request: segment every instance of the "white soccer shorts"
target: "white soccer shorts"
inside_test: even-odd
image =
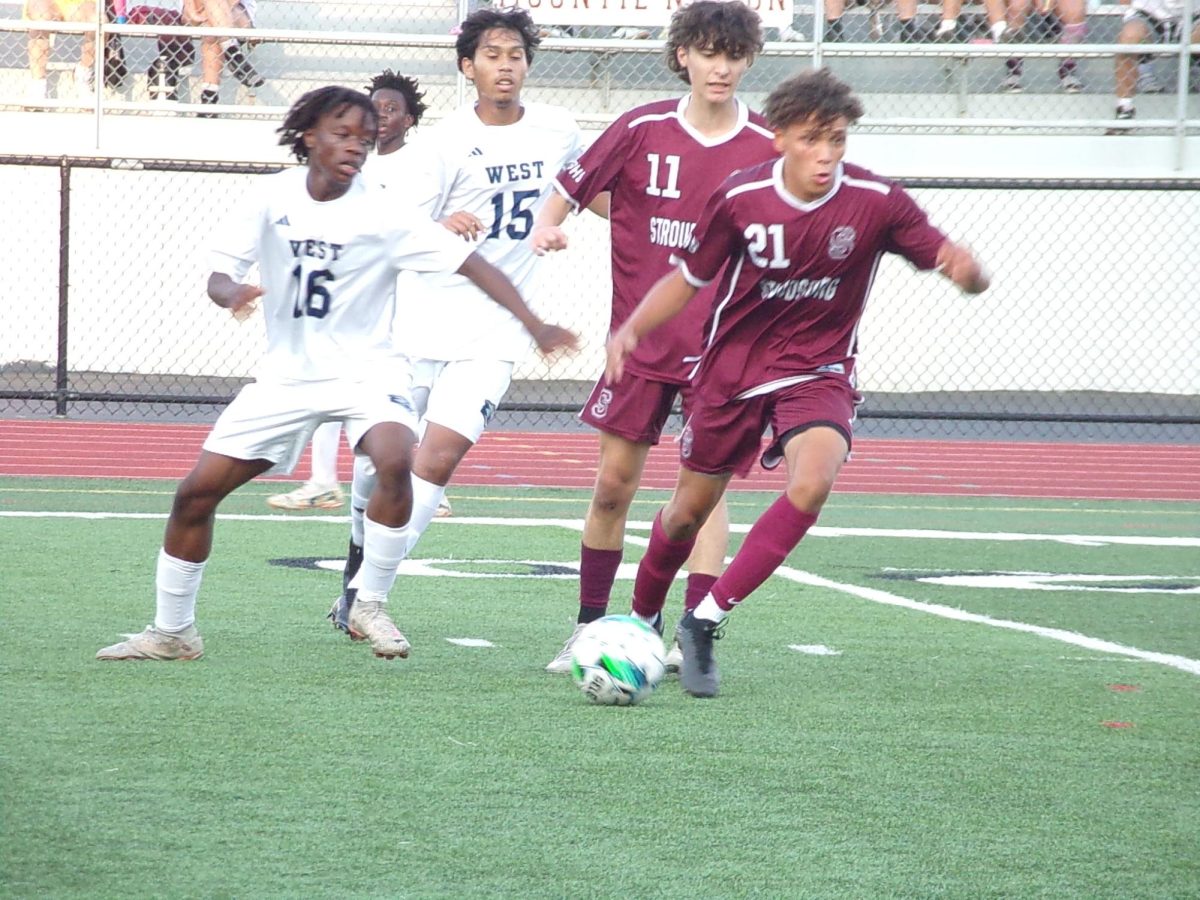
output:
[[[413,397],[423,421],[433,422],[464,436],[473,443],[477,442],[488,425],[510,385],[514,366],[511,361],[493,360],[457,360],[451,361],[416,359],[412,361]]]
[[[244,387],[221,415],[203,445],[205,450],[242,460],[264,459],[274,463],[268,474],[288,474],[293,470],[316,428],[326,421],[342,421],[349,445],[357,449],[361,438],[376,424],[394,421],[417,435],[418,420],[409,384],[407,367],[389,362],[387,377],[367,380],[338,380],[288,383],[254,382]]]

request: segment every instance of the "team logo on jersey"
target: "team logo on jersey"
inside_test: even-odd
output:
[[[290,222],[286,214],[272,224],[279,226],[290,226]]]
[[[596,401],[592,407],[592,414],[597,418],[604,418],[607,413],[613,397],[612,391],[606,387],[600,391]]]
[[[490,423],[497,409],[496,405],[491,400],[486,400],[480,410],[480,412],[484,420],[485,424]]]
[[[850,255],[854,248],[856,237],[856,232],[852,226],[841,226],[833,230],[830,236],[828,251],[829,257],[836,260],[844,260]]]
[[[681,448],[680,450],[681,458],[686,459],[690,458],[692,453],[694,438],[694,434],[690,424],[686,424],[681,434],[680,439]]]

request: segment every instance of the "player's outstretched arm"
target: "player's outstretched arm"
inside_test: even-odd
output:
[[[968,248],[946,241],[939,249],[937,257],[937,270],[954,283],[963,291],[970,294],[980,294],[990,286],[990,279],[980,263]]]
[[[606,347],[606,378],[610,383],[618,383],[623,374],[624,361],[632,354],[641,338],[674,317],[684,309],[699,289],[686,280],[678,268],[656,282],[630,316],[611,336]]]
[[[567,329],[544,322],[530,310],[511,281],[497,268],[476,252],[469,255],[456,272],[469,279],[501,306],[510,311],[522,324],[534,339],[540,352],[548,354],[561,349],[578,349],[578,337]]]
[[[556,190],[552,190],[538,214],[529,239],[535,253],[540,256],[550,252],[566,249],[568,242],[567,235],[560,226],[573,208],[570,202]]]
[[[241,318],[253,311],[253,302],[264,293],[261,286],[239,283],[226,273],[214,272],[209,275],[206,291],[215,304],[231,311],[235,317]]]

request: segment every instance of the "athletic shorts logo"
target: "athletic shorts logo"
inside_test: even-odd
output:
[[[852,226],[842,226],[834,229],[830,236],[828,251],[829,257],[836,260],[844,260],[850,255],[854,248],[856,237],[856,232]]]
[[[485,425],[489,423],[495,414],[497,407],[491,400],[486,400],[480,410],[481,415],[483,418]]]
[[[597,418],[604,418],[607,413],[613,397],[611,389],[605,388],[600,391],[596,401],[592,407],[592,414]]]
[[[693,449],[694,433],[689,424],[685,426],[681,434],[680,440],[681,446],[681,458],[686,459],[690,458]]]
[[[415,412],[411,400],[405,395],[390,394],[388,395],[390,402],[395,404],[410,412]]]

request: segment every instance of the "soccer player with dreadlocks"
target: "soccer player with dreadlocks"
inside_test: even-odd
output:
[[[389,341],[396,276],[401,269],[459,272],[519,319],[545,350],[575,343],[573,334],[534,317],[507,278],[458,237],[358,177],[377,136],[377,115],[367,94],[333,85],[306,94],[287,112],[279,138],[306,165],[261,178],[249,199],[218,234],[207,289],[217,306],[236,311],[262,298],[268,343],[255,381],[242,389],[214,426],[192,471],[177,488],[157,566],[156,620],[139,633],[97,652],[99,660],[196,659],[203,655],[203,641],[194,623],[196,598],[212,542],[216,507],[237,487],[266,472],[290,472],[315,428],[325,421],[341,421],[356,453],[370,457],[378,476],[366,510],[362,586],[349,624],[353,635],[368,641],[377,657],[406,657],[410,646],[387,612],[387,596],[407,548],[412,496],[410,474],[417,421],[403,365]],[[262,287],[241,282],[255,262],[260,266]]]

